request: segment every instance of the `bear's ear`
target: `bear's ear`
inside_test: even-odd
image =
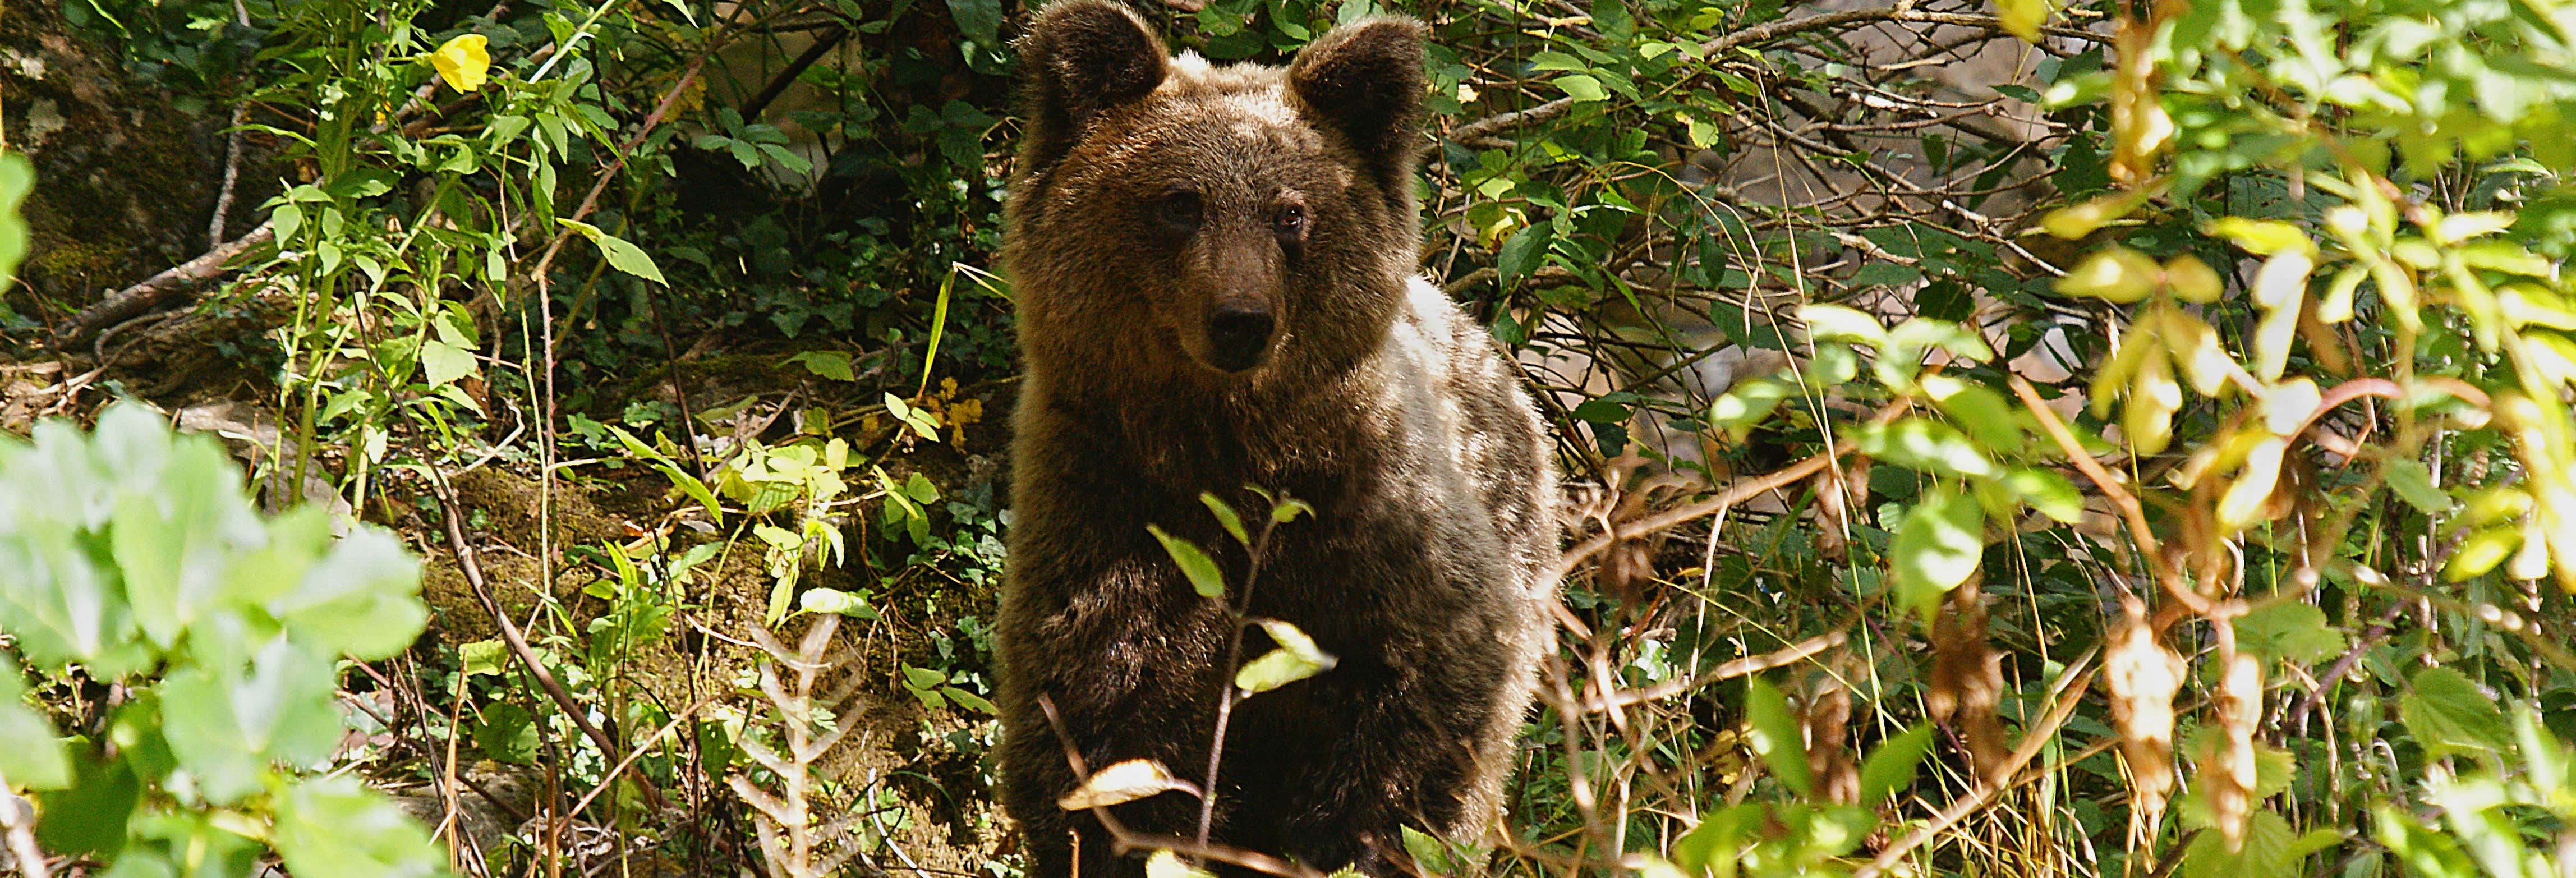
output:
[[[1030,149],[1040,168],[1055,162],[1079,140],[1084,129],[1099,112],[1142,98],[1156,88],[1166,76],[1167,54],[1162,44],[1139,18],[1112,0],[1064,0],[1047,5],[1032,21],[1018,47],[1020,60],[1026,67]]]
[[[1340,131],[1353,148],[1391,185],[1410,173],[1418,150],[1419,122],[1425,89],[1423,25],[1409,18],[1379,15],[1337,28],[1301,50],[1289,68],[1290,86],[1312,115]]]

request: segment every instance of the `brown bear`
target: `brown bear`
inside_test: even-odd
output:
[[[1239,702],[1224,747],[1212,841],[1315,867],[1397,875],[1405,826],[1473,845],[1493,816],[1546,638],[1558,537],[1551,447],[1515,372],[1480,326],[1419,275],[1415,166],[1425,85],[1421,25],[1395,16],[1354,21],[1311,43],[1285,68],[1172,57],[1141,19],[1107,0],[1066,0],[1043,8],[1019,45],[1028,120],[1009,199],[1004,257],[1013,284],[1025,374],[1017,407],[1008,573],[998,628],[1004,805],[1023,833],[1032,876],[1140,874],[1091,813],[1060,810],[1059,798],[1079,785],[1067,751],[1093,769],[1143,757],[1195,782],[1205,771],[1233,624],[1226,608],[1199,595],[1146,526],[1191,540],[1217,558],[1231,590],[1245,586],[1252,560],[1199,501],[1210,491],[1253,516],[1267,509],[1247,484],[1307,501],[1314,515],[1279,527],[1261,563],[1248,612],[1296,624],[1339,663],[1317,676]],[[1201,803],[1186,792],[1169,792],[1108,809],[1131,833],[1193,837]],[[1241,656],[1270,648],[1256,627]]]

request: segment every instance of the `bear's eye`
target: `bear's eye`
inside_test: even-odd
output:
[[[1299,205],[1287,205],[1280,208],[1274,218],[1274,231],[1283,238],[1302,238],[1307,227],[1309,219],[1306,209]]]
[[[1194,232],[1202,222],[1202,201],[1198,193],[1186,190],[1180,190],[1166,194],[1157,202],[1154,210],[1157,220],[1169,229],[1180,232]]]

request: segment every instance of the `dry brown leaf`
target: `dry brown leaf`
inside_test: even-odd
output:
[[[2131,776],[2132,839],[2153,838],[2176,783],[2173,760],[2174,700],[2187,666],[2182,658],[2158,643],[2142,602],[2134,597],[2124,597],[2124,615],[2116,622],[2107,640],[2103,679],[2114,723],[2121,736],[2121,749]]]
[[[1974,577],[1949,593],[1946,609],[1936,619],[1933,634],[1933,665],[1926,707],[1932,718],[1958,735],[1966,749],[1972,769],[1989,784],[1999,784],[2011,751],[1996,713],[2004,683],[2001,668],[2002,655],[1991,649],[1987,638],[1986,613],[1978,602],[1979,580]]]

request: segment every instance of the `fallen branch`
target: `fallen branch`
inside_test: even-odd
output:
[[[265,221],[241,237],[217,247],[195,258],[117,292],[76,314],[55,332],[65,343],[78,343],[105,328],[119,324],[193,292],[225,271],[226,263],[245,252],[274,242],[274,228],[270,222]]]

